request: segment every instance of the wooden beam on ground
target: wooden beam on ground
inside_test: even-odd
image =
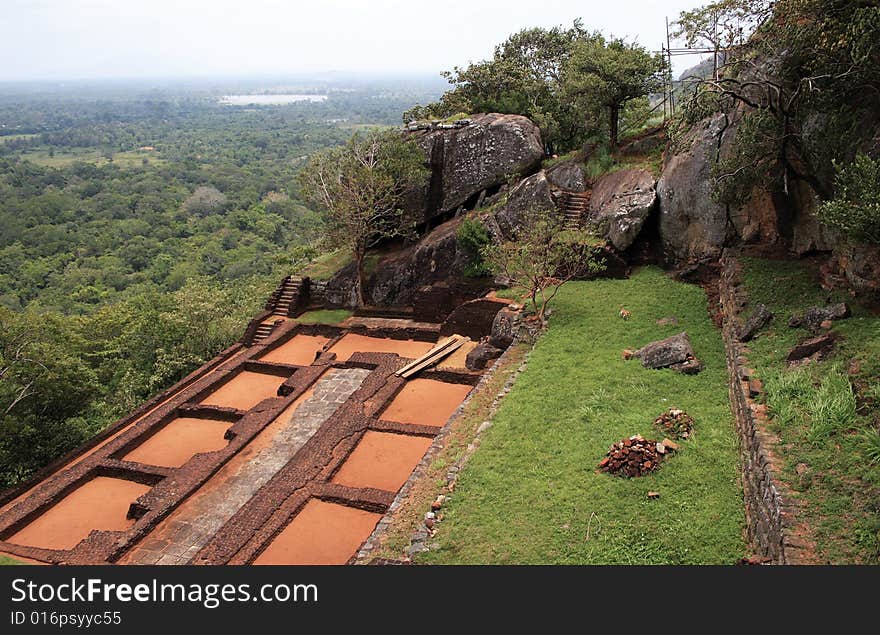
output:
[[[395,374],[396,375],[407,379],[424,369],[428,367],[436,364],[459,348],[465,343],[470,341],[470,338],[459,335],[453,335],[437,343],[435,347],[417,359],[398,370]]]

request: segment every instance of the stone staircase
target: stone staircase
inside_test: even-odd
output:
[[[303,290],[304,280],[298,277],[287,276],[282,281],[278,288],[273,292],[266,304],[265,309],[269,313],[256,328],[250,341],[251,344],[261,341],[270,335],[275,327],[275,322],[290,317],[297,307]]]
[[[557,207],[564,217],[563,223],[565,230],[576,230],[581,228],[584,220],[587,215],[591,195],[591,191],[579,192],[574,192],[564,191],[557,200]]]
[[[285,318],[289,316],[292,303],[295,307],[295,301],[299,294],[302,283],[302,278],[288,276],[282,283],[279,289],[279,293],[271,310],[273,315]]]

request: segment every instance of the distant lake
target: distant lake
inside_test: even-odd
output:
[[[262,94],[260,95],[230,95],[224,96],[219,99],[220,103],[230,105],[242,106],[247,105],[282,105],[305,101],[312,102],[322,102],[327,100],[327,95],[307,94]]]

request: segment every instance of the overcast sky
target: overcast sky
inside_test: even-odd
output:
[[[665,17],[675,18],[679,11],[705,4],[705,0],[616,0],[592,1],[550,0],[287,0],[0,0],[0,22],[3,26],[0,41],[0,80],[144,77],[280,75],[315,71],[436,72],[490,56],[494,45],[522,27],[565,25],[580,16],[588,28],[636,39],[653,50],[665,40]],[[680,59],[676,67],[686,68],[699,60]]]

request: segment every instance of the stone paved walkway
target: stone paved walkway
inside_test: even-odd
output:
[[[370,371],[362,369],[341,369],[324,379],[318,381],[311,396],[296,409],[288,422],[275,433],[267,445],[233,474],[220,482],[206,484],[208,491],[202,495],[198,494],[175,512],[127,558],[129,562],[136,564],[186,564],[253,495],[290,461],[292,457],[360,386]]]

